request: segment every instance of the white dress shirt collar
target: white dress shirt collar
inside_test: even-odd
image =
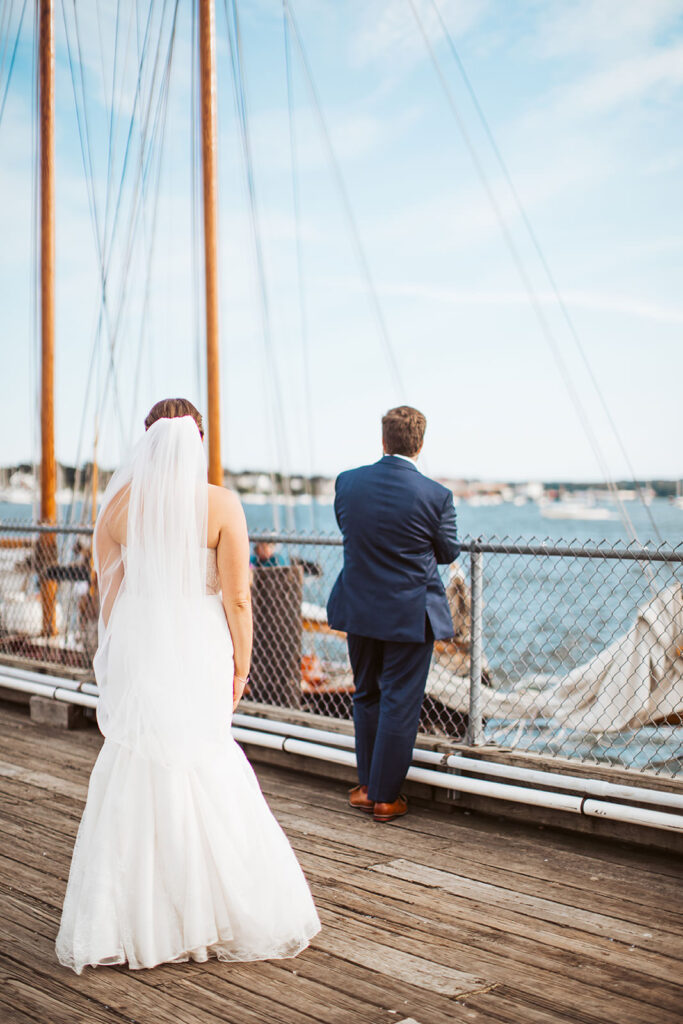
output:
[[[406,456],[402,454],[397,453],[393,453],[391,457],[395,457],[403,459],[411,464],[417,468],[417,456],[413,457]]]

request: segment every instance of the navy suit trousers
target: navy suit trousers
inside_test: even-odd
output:
[[[427,620],[426,641],[422,643],[386,641],[348,634],[348,649],[355,682],[353,705],[359,784],[368,786],[368,798],[376,802],[392,802],[397,798],[412,759],[412,752],[419,724],[420,714],[433,648],[433,633]]]

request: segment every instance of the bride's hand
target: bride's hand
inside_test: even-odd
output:
[[[235,674],[233,684],[233,711],[235,711],[242,697],[249,677],[241,677]]]

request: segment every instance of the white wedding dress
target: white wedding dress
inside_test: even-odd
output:
[[[106,492],[95,533],[95,551],[103,612],[95,670],[100,692],[97,716],[105,740],[91,774],[86,805],[76,839],[56,947],[59,962],[80,974],[85,966],[127,963],[130,968],[147,968],[161,963],[214,958],[242,961],[296,956],[321,928],[306,880],[288,841],[268,807],[250,765],[231,736],[232,694],[232,644],[218,588],[215,553],[206,549],[206,464],[197,427],[185,417],[155,422],[136,449],[130,464],[117,472]],[[127,547],[107,540],[107,519],[118,503],[127,502]]]

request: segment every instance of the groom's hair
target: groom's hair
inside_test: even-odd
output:
[[[144,421],[145,429],[149,429],[157,420],[164,418],[172,418],[190,416],[195,421],[203,440],[204,436],[202,417],[196,408],[189,400],[181,398],[172,398],[159,401],[151,409]]]
[[[387,454],[396,455],[415,456],[422,446],[426,427],[426,417],[418,410],[409,406],[399,406],[388,411],[382,418],[382,435]]]

